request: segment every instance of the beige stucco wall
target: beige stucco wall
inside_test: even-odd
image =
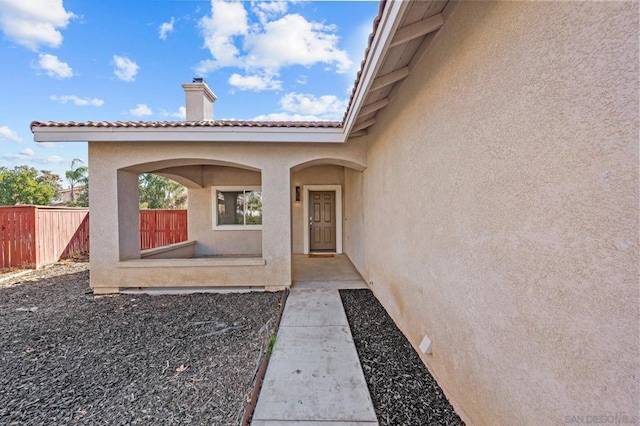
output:
[[[359,271],[364,271],[365,259],[365,254],[364,249],[366,245],[366,239],[367,233],[364,227],[364,221],[365,213],[364,209],[363,176],[363,172],[345,168],[344,179],[344,188],[343,195],[344,201],[343,208],[344,212],[343,243],[344,252]]]
[[[291,168],[319,160],[324,163],[347,164],[360,169],[364,168],[366,143],[361,138],[345,144],[262,143],[250,144],[237,143],[103,142],[89,142],[90,189],[92,258],[91,273],[91,286],[98,292],[110,292],[129,287],[232,286],[264,286],[271,289],[291,285]],[[140,264],[138,246],[137,173],[171,168],[173,173],[179,172],[180,168],[191,165],[204,165],[202,175],[187,167],[185,174],[205,188],[201,194],[189,189],[189,210],[195,209],[200,202],[203,216],[194,220],[190,217],[189,239],[198,240],[200,233],[205,244],[217,244],[211,236],[210,221],[211,203],[206,170],[213,163],[232,164],[259,171],[263,198],[263,223],[260,252],[254,249],[255,243],[249,251],[261,253],[262,264],[258,265],[251,261],[244,265],[214,265],[215,262],[200,262],[196,258],[192,264],[184,260],[163,265],[157,262]],[[224,178],[254,179],[258,174],[250,175],[234,170]]]
[[[466,419],[477,425],[515,424],[521,425],[562,424],[571,416],[595,416],[610,412],[638,416],[639,341],[638,230],[638,4],[633,2],[462,2],[370,133],[370,147],[362,184],[364,208],[363,226],[349,228],[348,253],[378,297],[416,347],[426,333],[433,340],[433,354],[422,357]],[[346,178],[346,192],[353,195],[359,184],[356,176]],[[364,248],[353,243],[364,240]]]
[[[344,185],[344,169],[351,170],[342,166],[332,165],[319,165],[305,168],[298,171],[292,172],[291,182],[292,218],[292,245],[293,253],[304,253],[304,230],[305,224],[303,211],[305,201],[303,187],[306,185]],[[301,202],[295,202],[295,187],[300,185],[301,191]],[[355,170],[354,173],[360,173]]]
[[[212,187],[221,186],[250,186],[257,187],[261,186],[261,179],[260,172],[225,166],[202,166],[204,188],[188,189],[188,238],[197,240],[195,255],[246,254],[260,254],[262,250],[262,232],[258,230],[217,230],[214,226],[212,191]]]

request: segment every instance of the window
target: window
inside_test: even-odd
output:
[[[262,197],[260,188],[224,187],[213,188],[215,225],[217,227],[224,227],[228,229],[260,229],[262,224]]]

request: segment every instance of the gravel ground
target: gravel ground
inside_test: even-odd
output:
[[[71,263],[29,273],[0,283],[0,425],[73,424],[192,424],[215,425],[238,424],[243,414],[261,352],[278,310],[281,293],[209,294],[174,296],[125,295],[94,297],[88,293],[88,264]]]
[[[369,290],[340,290],[340,293],[376,412],[380,425],[464,425],[415,351],[384,309]]]

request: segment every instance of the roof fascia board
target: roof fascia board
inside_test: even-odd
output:
[[[363,68],[361,81],[356,90],[352,106],[348,112],[344,125],[345,140],[353,129],[363,103],[378,72],[382,64],[391,43],[394,34],[399,27],[407,9],[411,6],[411,2],[399,0],[387,1],[387,6],[384,10],[376,33],[371,47],[369,56]]]
[[[147,141],[194,142],[272,142],[341,143],[345,141],[343,129],[339,128],[279,128],[249,127],[191,128],[180,127],[176,128],[150,129],[114,128],[66,127],[60,128],[34,127],[34,142],[124,142]]]

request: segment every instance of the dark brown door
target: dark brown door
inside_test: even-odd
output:
[[[309,191],[309,208],[310,248],[311,251],[336,251],[336,230],[335,207],[335,191]]]

